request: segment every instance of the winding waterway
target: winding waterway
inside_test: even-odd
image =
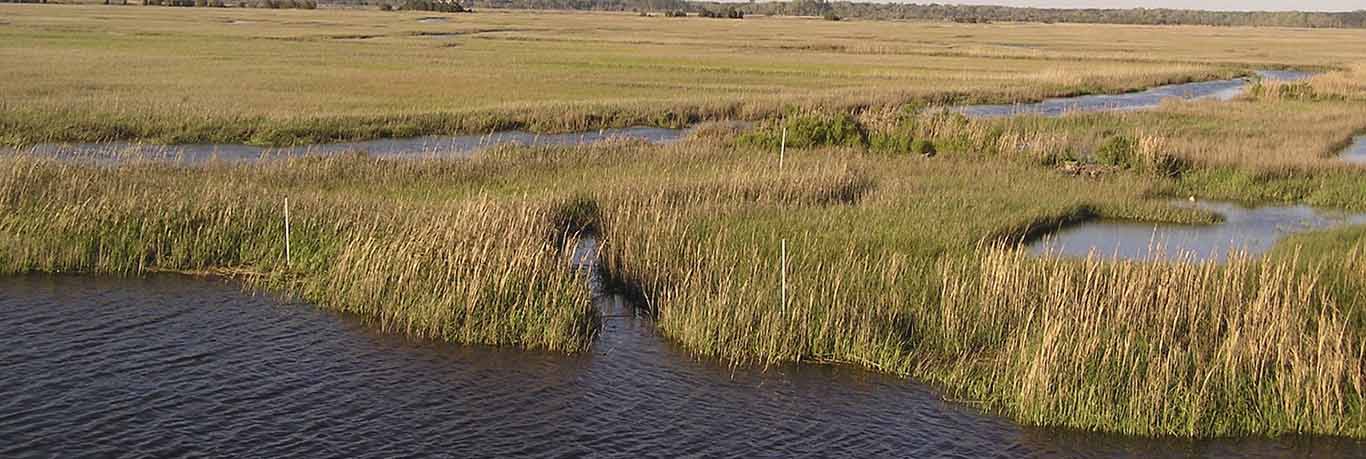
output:
[[[1245,78],[1209,81],[1159,86],[1137,92],[1108,95],[1107,94],[1048,99],[1035,103],[963,106],[956,109],[959,113],[976,118],[996,118],[1030,114],[1046,116],[1061,116],[1068,113],[1081,112],[1126,111],[1149,109],[1159,106],[1163,100],[1173,98],[1199,100],[1197,99],[1231,100],[1244,92],[1250,80]],[[1258,70],[1257,75],[1261,78],[1271,80],[1292,81],[1306,79],[1314,74],[1309,72]]]
[[[1223,217],[1223,222],[1207,225],[1149,223],[1119,220],[1097,220],[1066,226],[1029,244],[1030,249],[1036,253],[1080,257],[1095,256],[1114,259],[1142,260],[1179,258],[1197,260],[1226,261],[1229,255],[1236,252],[1257,255],[1268,252],[1283,238],[1296,233],[1334,228],[1349,225],[1366,225],[1366,213],[1352,213],[1317,209],[1303,205],[1246,207],[1233,203],[1202,201],[1191,203],[1180,201],[1173,205],[1191,207],[1216,213]]]
[[[42,144],[23,150],[29,154],[62,158],[78,158],[98,160],[172,160],[190,162],[199,162],[211,160],[232,161],[251,161],[265,158],[310,155],[331,155],[345,153],[362,152],[372,156],[396,158],[466,157],[483,150],[502,145],[546,146],[591,144],[609,140],[631,139],[663,144],[679,141],[690,133],[691,129],[676,129],[645,127],[634,127],[565,134],[539,134],[521,131],[504,131],[481,135],[445,136],[429,136],[406,138],[389,138],[364,141],[318,144],[289,147],[263,147],[241,144],[193,144],[165,145],[123,142],[110,142],[67,144]]]
[[[655,143],[675,143],[690,134],[692,130],[648,127],[634,127],[562,134],[538,134],[521,131],[504,131],[481,135],[432,136],[318,144],[289,147],[263,147],[241,144],[192,144],[166,145],[120,142],[42,144],[27,148],[23,152],[43,156],[105,160],[171,160],[198,162],[210,160],[249,161],[271,157],[334,154],[360,152],[379,157],[466,157],[495,146],[512,144],[538,146],[591,144],[611,139],[635,139]],[[1056,116],[1079,111],[1119,111],[1149,109],[1157,106],[1166,98],[1230,100],[1246,90],[1249,78],[1231,79],[1159,86],[1138,92],[1110,95],[1096,95],[1051,99],[1032,104],[977,105],[957,107],[953,109],[970,117],[986,118],[1033,114]],[[1256,73],[1263,78],[1281,80],[1297,80],[1312,76],[1310,72],[1261,70]]]
[[[589,352],[571,355],[416,341],[377,331],[360,319],[265,295],[244,294],[237,285],[219,280],[168,275],[139,278],[56,276],[0,276],[0,457],[404,457],[644,457],[648,456],[1045,458],[1156,457],[1260,458],[1361,457],[1366,442],[1336,438],[1300,437],[1194,440],[1119,436],[1023,426],[941,398],[926,387],[904,379],[841,366],[783,365],[766,368],[731,367],[691,356],[665,339],[621,297],[599,291],[595,300],[604,322]],[[1222,225],[1165,230],[1176,248],[1206,248],[1212,258],[1231,246],[1223,237],[1243,237],[1246,246],[1267,247],[1288,232],[1366,221],[1366,216],[1332,216],[1304,207],[1240,209],[1224,204],[1203,204],[1227,217]],[[513,140],[538,145],[584,143],[625,136],[660,142],[676,141],[685,131],[638,128],[559,136],[507,133],[501,135],[399,139],[308,147],[311,154],[363,150],[375,155],[406,156],[480,148]],[[1115,222],[1096,222],[1065,229],[1050,240],[1074,254],[1090,240],[1124,240],[1117,246],[1091,244],[1084,251],[1127,253],[1140,239],[1146,248],[1154,238],[1155,225],[1133,226],[1130,236],[1112,237]],[[256,159],[269,151],[221,146],[163,147],[154,153],[182,159]],[[593,242],[586,239],[570,262],[591,271]],[[1194,231],[1194,243],[1181,245],[1183,231]]]
[[[1024,427],[939,398],[931,390],[906,380],[838,366],[785,365],[767,369],[733,368],[690,357],[658,336],[651,322],[637,317],[618,297],[600,296],[604,327],[590,351],[577,356],[413,341],[376,331],[360,320],[263,295],[252,296],[223,281],[175,276],[140,278],[21,276],[0,279],[0,389],[0,457],[175,457],[201,455],[221,457],[627,457],[668,456],[787,457],[1305,457],[1352,457],[1364,450],[1362,442],[1334,438],[1228,439],[1201,441],[1138,438]]]

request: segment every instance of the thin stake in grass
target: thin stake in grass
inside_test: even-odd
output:
[[[783,311],[787,311],[787,249],[786,238],[781,241],[780,279],[780,288],[781,306]]]
[[[290,236],[291,231],[289,213],[289,201],[287,195],[284,199],[284,212],[285,234],[285,244],[286,264],[287,268],[291,266]]]
[[[780,151],[779,166],[780,172],[783,168],[785,156],[785,149],[787,134],[787,129],[784,123],[780,145]]]

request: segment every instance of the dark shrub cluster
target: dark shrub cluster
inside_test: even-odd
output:
[[[744,19],[744,12],[733,7],[728,7],[723,10],[719,10],[703,9],[699,14],[700,17],[710,18],[733,19]]]
[[[317,9],[317,0],[252,0],[248,2],[238,2],[235,6],[271,9]],[[220,8],[230,6],[222,0],[143,0],[143,4],[149,6],[192,7],[213,7]]]
[[[402,11],[431,11],[436,12],[459,13],[469,12],[470,11],[459,3],[454,1],[442,0],[405,0],[395,8]]]

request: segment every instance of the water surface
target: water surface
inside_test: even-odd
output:
[[[1366,135],[1355,136],[1351,145],[1341,153],[1341,159],[1346,162],[1366,165]]]
[[[173,160],[195,162],[210,160],[251,161],[274,156],[322,155],[361,152],[380,157],[466,157],[497,145],[582,145],[623,138],[659,143],[677,142],[687,136],[692,130],[646,127],[634,127],[562,134],[538,134],[522,131],[502,131],[483,135],[429,136],[318,144],[289,147],[263,147],[241,144],[186,144],[170,145],[116,142],[41,144],[24,151],[43,156],[105,160]],[[1031,104],[987,105],[961,106],[952,109],[971,117],[989,118],[1029,114],[1056,116],[1075,111],[1116,111],[1146,109],[1158,106],[1163,99],[1171,98],[1230,100],[1245,91],[1249,79],[1235,79],[1160,86],[1138,92],[1113,95],[1096,95],[1051,99]],[[1262,79],[1295,80],[1313,76],[1310,72],[1257,70]],[[431,33],[432,38],[448,37],[442,33]],[[733,122],[741,127],[749,123]]]
[[[138,279],[61,276],[0,277],[0,389],[0,457],[214,456],[219,457],[578,457],[721,456],[750,457],[1304,457],[1359,457],[1366,445],[1356,441],[1328,438],[1236,439],[1201,441],[1138,438],[1025,427],[942,400],[926,388],[905,380],[838,366],[786,365],[767,369],[731,368],[690,357],[659,337],[650,321],[639,318],[618,298],[602,296],[603,329],[590,352],[574,356],[414,341],[378,332],[357,319],[265,296],[252,296],[223,281],[171,276]]]
[[[1029,114],[1055,117],[1074,112],[1126,111],[1156,108],[1164,99],[1175,98],[1194,100],[1207,99],[1226,101],[1231,100],[1244,92],[1250,80],[1246,78],[1209,81],[1159,86],[1137,92],[1108,95],[1104,94],[1048,99],[1036,103],[962,106],[954,109],[971,118],[995,118]],[[1272,80],[1294,81],[1310,77],[1314,73],[1295,71],[1278,71],[1260,70],[1256,72],[1259,77]]]
[[[1284,237],[1297,233],[1366,223],[1366,214],[1321,210],[1306,206],[1278,206],[1244,207],[1237,204],[1205,201],[1189,203],[1183,201],[1173,204],[1213,211],[1225,219],[1220,223],[1209,225],[1164,224],[1116,220],[1091,221],[1065,227],[1030,244],[1030,249],[1037,253],[1055,253],[1072,257],[1085,257],[1094,252],[1097,256],[1115,259],[1146,260],[1156,258],[1190,257],[1196,260],[1224,261],[1235,251],[1256,255],[1267,253]]]
[[[169,145],[117,142],[62,144],[41,144],[23,151],[37,155],[64,158],[79,158],[101,160],[174,160],[190,162],[199,162],[211,160],[234,161],[251,161],[271,157],[311,155],[324,155],[359,152],[379,157],[394,157],[427,158],[432,157],[455,158],[468,157],[478,152],[501,145],[549,146],[556,145],[585,145],[613,139],[633,139],[662,144],[676,142],[686,136],[691,130],[647,127],[635,127],[566,134],[538,134],[521,131],[505,131],[482,135],[446,136],[429,136],[406,138],[391,138],[363,141],[319,144],[290,147],[263,147],[241,144],[191,144]]]

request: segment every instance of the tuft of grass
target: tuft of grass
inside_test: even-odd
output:
[[[916,315],[920,351],[941,354],[948,365],[923,372],[927,378],[958,389],[955,393],[1035,424],[1111,430],[1128,433],[1191,436],[1302,433],[1360,436],[1363,405],[1362,333],[1348,304],[1361,300],[1339,286],[1346,282],[1360,287],[1362,278],[1347,278],[1342,271],[1326,271],[1321,264],[1302,270],[1294,258],[1259,260],[1236,256],[1226,267],[1207,263],[1106,262],[1036,259],[1019,250],[987,246],[973,257],[945,262],[940,305]]]
[[[383,329],[419,337],[470,343],[518,346],[568,352],[586,348],[597,325],[585,279],[565,262],[564,255],[574,240],[550,238],[552,228],[584,210],[573,201],[533,200],[504,202],[476,195],[437,203],[382,200],[319,188],[315,184],[375,183],[419,179],[428,173],[473,173],[481,166],[425,164],[428,170],[351,156],[281,160],[252,165],[212,165],[201,167],[153,163],[112,167],[25,157],[0,159],[0,235],[0,273],[67,272],[133,275],[150,272],[217,273],[245,278],[250,284],[297,296],[331,309],[352,312],[375,321]],[[282,198],[288,196],[291,208],[291,259],[285,258]]]

